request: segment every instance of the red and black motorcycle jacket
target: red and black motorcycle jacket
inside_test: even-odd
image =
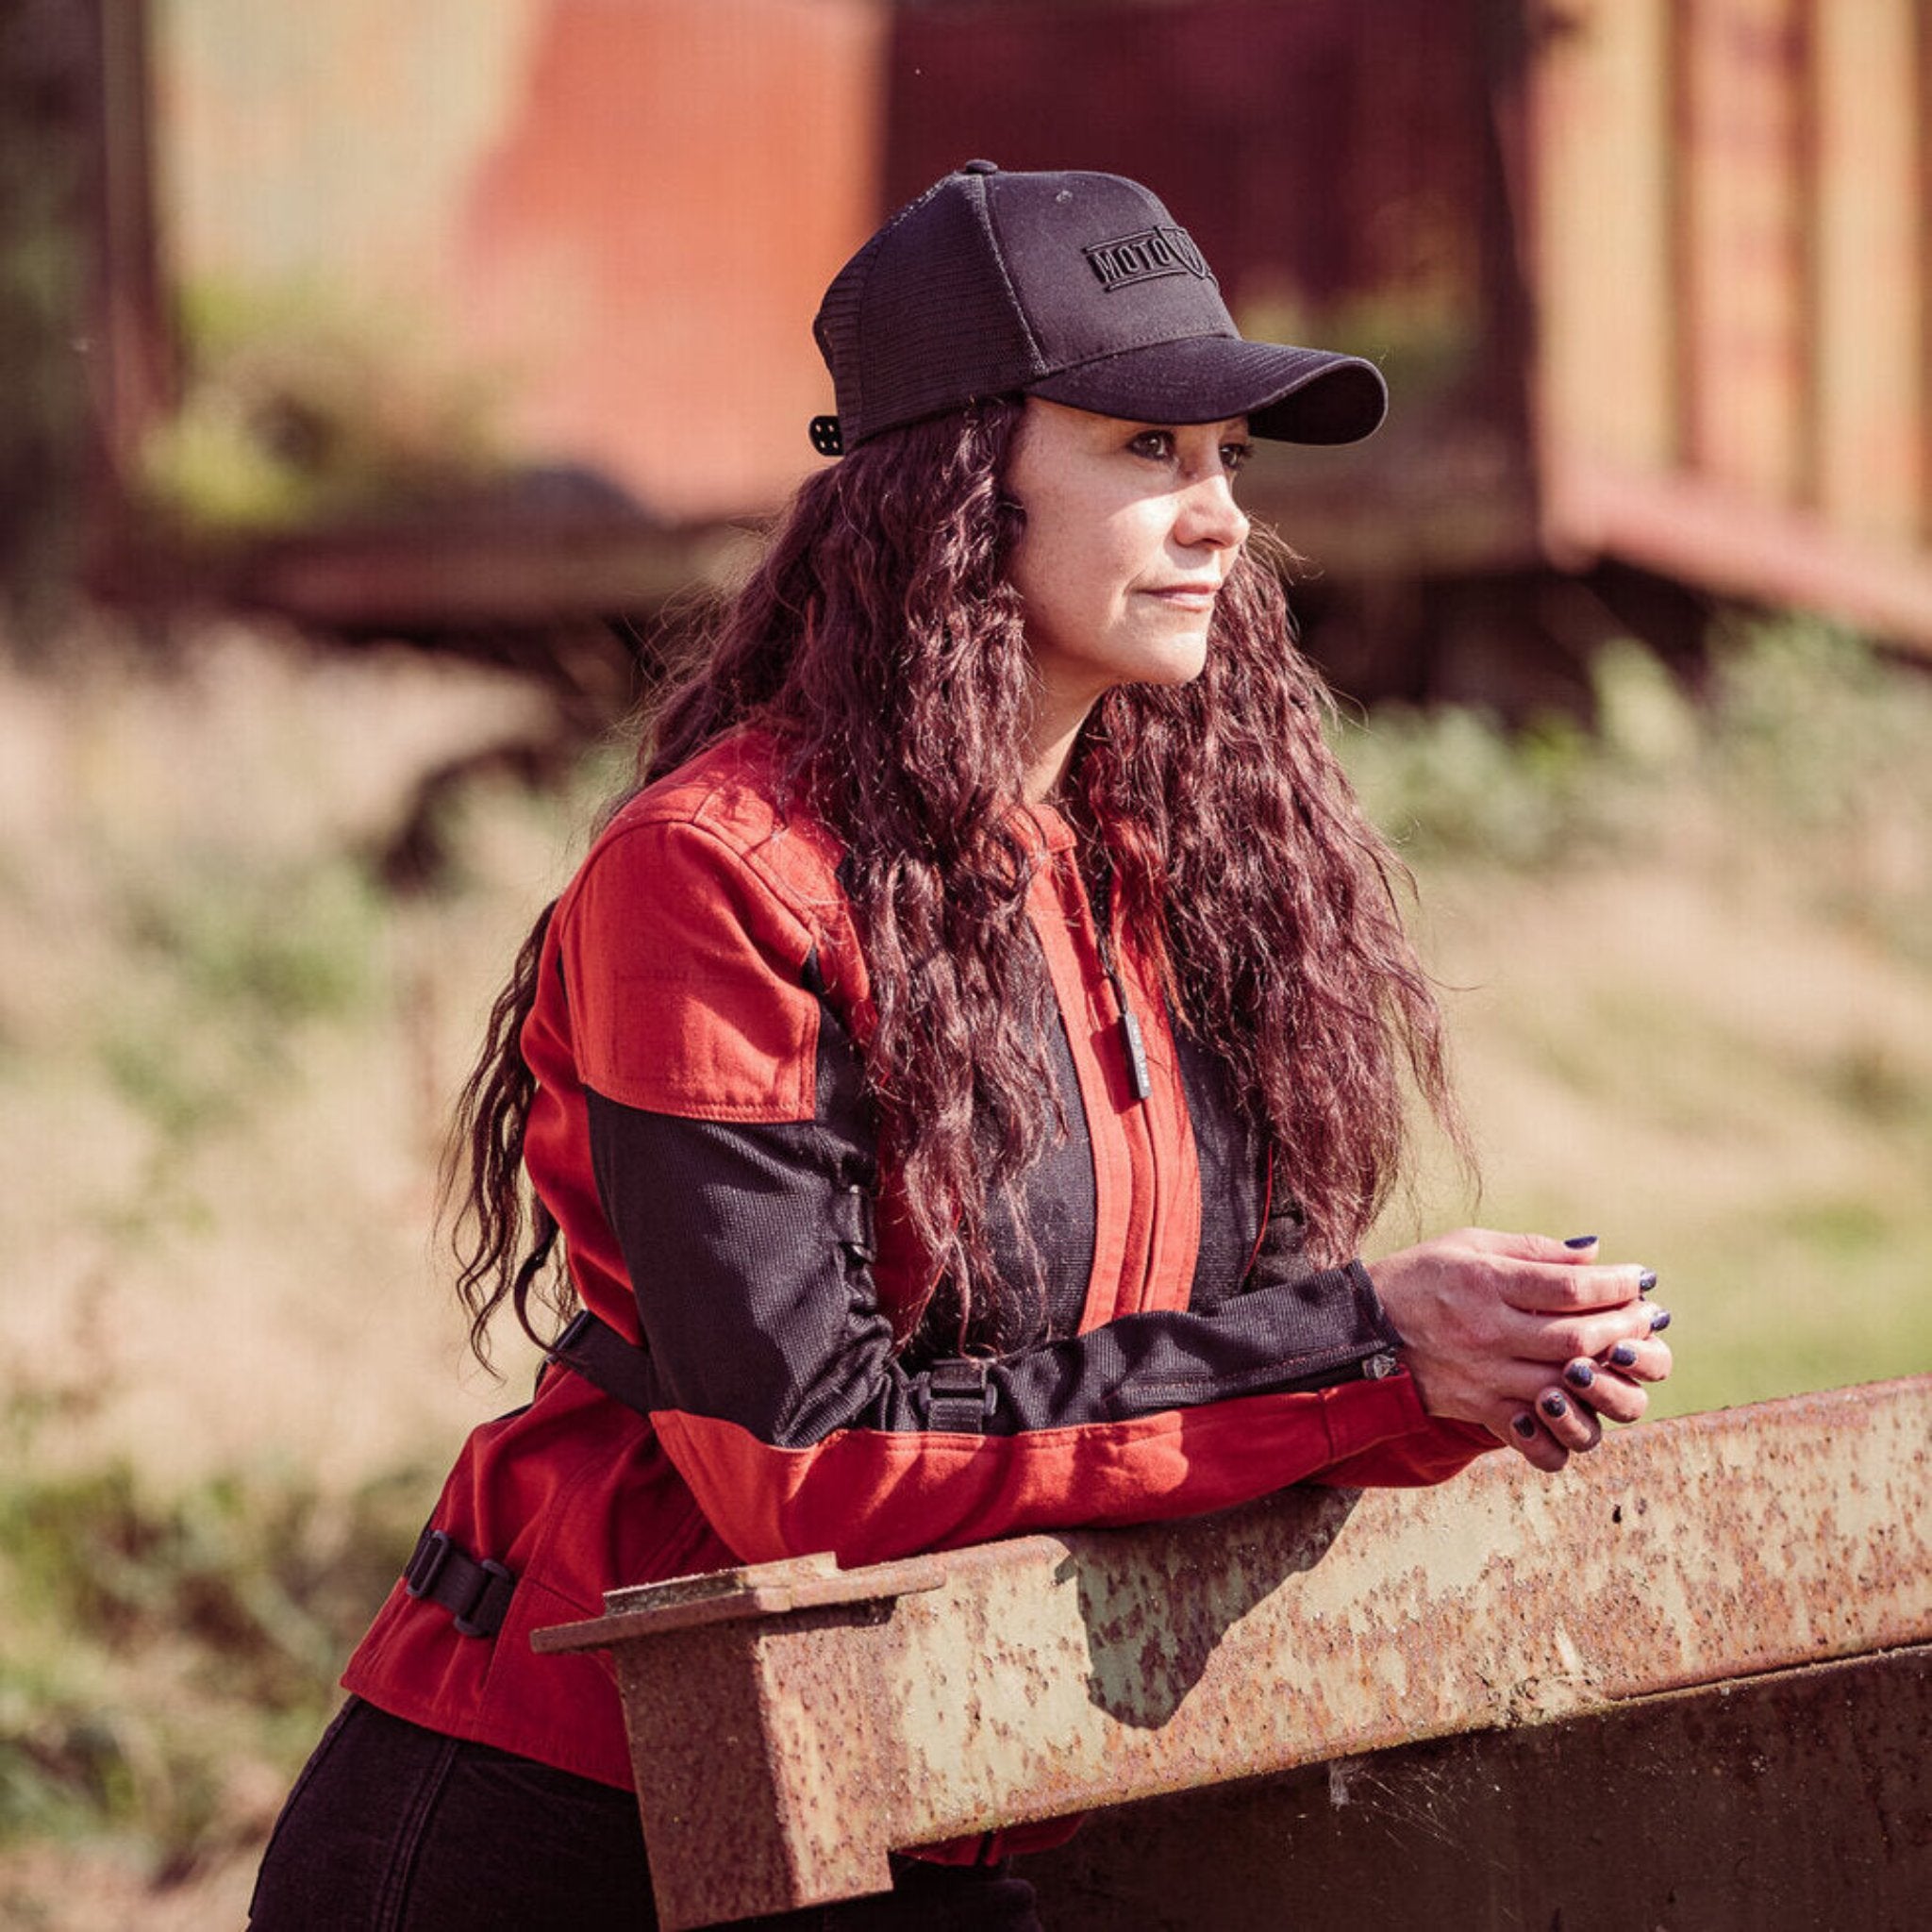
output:
[[[599,1615],[607,1589],[828,1549],[847,1567],[1036,1530],[1140,1523],[1220,1509],[1305,1478],[1347,1485],[1434,1483],[1493,1443],[1486,1432],[1425,1417],[1365,1271],[1307,1264],[1289,1188],[1271,1191],[1267,1160],[1208,1058],[1174,1035],[1149,964],[1124,929],[1112,932],[1112,978],[1067,825],[1046,808],[1020,814],[1031,921],[1059,1011],[1054,1058],[1068,1131],[1012,1198],[993,1205],[995,1246],[1037,1257],[1047,1306],[1037,1338],[977,1365],[941,1358],[904,1327],[926,1283],[905,1232],[858,1073],[871,1022],[866,966],[838,876],[839,844],[813,821],[774,809],[774,743],[743,731],[633,798],[600,837],[552,916],[522,1048],[539,1085],[525,1148],[531,1180],[560,1224],[573,1282],[587,1309],[648,1351],[648,1415],[553,1366],[528,1407],[473,1432],[431,1519],[460,1548],[506,1566],[517,1582],[493,1639],[461,1635],[445,1607],[396,1587],[347,1669],[346,1687],[395,1715],[621,1787],[633,1781],[612,1679],[602,1658],[533,1655],[533,1629]],[[1137,1080],[1120,1025],[1123,992],[1145,1037],[1145,1077]]]

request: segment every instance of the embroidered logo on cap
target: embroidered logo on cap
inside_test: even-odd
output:
[[[1187,274],[1198,278],[1212,279],[1211,272],[1192,240],[1177,225],[1164,225],[1087,247],[1082,251],[1108,293],[1121,288],[1169,275]]]

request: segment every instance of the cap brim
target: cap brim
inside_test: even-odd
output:
[[[1206,336],[1154,344],[1081,364],[1027,385],[1028,392],[1072,407],[1140,422],[1182,424],[1247,417],[1251,434],[1268,439],[1315,444],[1341,444],[1366,437],[1377,427],[1387,410],[1387,387],[1375,365],[1357,357],[1319,350],[1250,341],[1240,338]]]

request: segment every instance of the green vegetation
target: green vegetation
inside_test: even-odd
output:
[[[349,1018],[371,995],[380,912],[367,874],[353,858],[243,874],[216,855],[186,855],[168,877],[127,880],[116,910],[121,947],[143,969],[100,1021],[98,1050],[111,1087],[179,1149],[200,1130],[239,1118],[288,1067],[290,1037],[305,1022]]]
[[[179,324],[189,367],[180,407],[153,435],[143,457],[149,508],[191,539],[255,534],[431,499],[487,475],[492,467],[491,403],[484,382],[453,371],[402,317],[353,312],[328,289],[302,286],[266,290],[203,285],[187,292]]]
[[[1424,713],[1391,705],[1343,730],[1341,749],[1367,806],[1420,869],[1453,871],[1496,865],[1544,870],[1643,854],[1662,840],[1700,871],[1760,870],[1770,861],[1794,879],[1802,869],[1847,916],[1883,921],[1895,941],[1927,939],[1924,860],[1932,807],[1923,770],[1932,692],[1922,674],[1886,661],[1857,638],[1795,619],[1781,625],[1729,629],[1716,641],[1707,691],[1693,699],[1638,644],[1609,647],[1596,664],[1594,729],[1560,716],[1512,733],[1478,710],[1460,707]]]
[[[7,1551],[4,1602],[13,1640],[0,1667],[0,1842],[26,1835],[139,1830],[159,1873],[184,1871],[235,1823],[225,1812],[238,1754],[267,1754],[278,1766],[307,1749],[324,1722],[341,1658],[407,1557],[422,1514],[425,1471],[398,1471],[334,1497],[295,1473],[212,1478],[167,1494],[149,1493],[125,1460],[75,1475],[16,1479],[0,1490],[0,1543]]]

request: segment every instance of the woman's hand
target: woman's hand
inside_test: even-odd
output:
[[[1648,1403],[1644,1385],[1665,1379],[1673,1363],[1659,1333],[1670,1318],[1641,1298],[1656,1277],[1637,1264],[1599,1265],[1594,1239],[1570,1243],[1545,1237],[1470,1228],[1420,1244],[1368,1265],[1371,1278],[1405,1344],[1401,1352],[1427,1412],[1484,1425],[1541,1470],[1559,1471],[1573,1452],[1593,1448],[1601,1439],[1601,1417],[1626,1424],[1641,1418]]]

